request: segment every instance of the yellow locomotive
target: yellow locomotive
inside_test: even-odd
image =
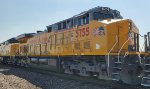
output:
[[[0,49],[0,55],[3,63],[8,63],[8,60],[11,60],[11,63],[14,64],[26,65],[32,67],[36,67],[41,69],[52,70],[56,70],[70,74],[77,74],[81,76],[96,76],[101,79],[122,81],[126,83],[134,85],[139,84],[146,86],[150,86],[150,55],[149,50],[150,52],[150,33],[144,36],[145,48],[145,52],[141,52],[139,45],[139,37],[141,36],[138,29],[131,19],[125,19],[121,16],[119,11],[111,9],[107,7],[97,7],[81,13],[70,18],[51,25],[47,26],[47,30],[43,31],[39,31],[35,34],[31,33],[27,34],[23,34],[15,38],[16,42],[9,42],[7,41],[1,44]]]

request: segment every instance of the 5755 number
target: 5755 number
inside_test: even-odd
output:
[[[84,37],[89,35],[89,27],[85,28],[84,28],[76,30],[76,37]]]

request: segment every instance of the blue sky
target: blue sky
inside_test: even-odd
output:
[[[46,26],[62,20],[73,16],[74,15],[78,14],[81,12],[97,6],[101,6],[110,7],[110,8],[119,10],[124,18],[132,19],[137,26],[140,30],[140,32],[142,35],[149,31],[150,31],[150,5],[149,6],[150,0],[0,0],[0,43],[12,37],[14,37],[23,33],[30,33],[35,32],[38,30],[43,30],[47,27]]]

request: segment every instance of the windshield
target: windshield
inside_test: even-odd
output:
[[[96,20],[102,20],[110,18],[113,19],[113,15],[108,13],[106,13],[94,12],[93,15],[93,19]]]
[[[108,13],[106,13],[94,12],[93,15],[94,20],[98,20],[109,19],[107,18],[113,19],[113,15]]]

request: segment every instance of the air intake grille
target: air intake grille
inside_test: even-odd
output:
[[[85,43],[84,41],[84,49],[90,49],[90,41],[86,41]]]

